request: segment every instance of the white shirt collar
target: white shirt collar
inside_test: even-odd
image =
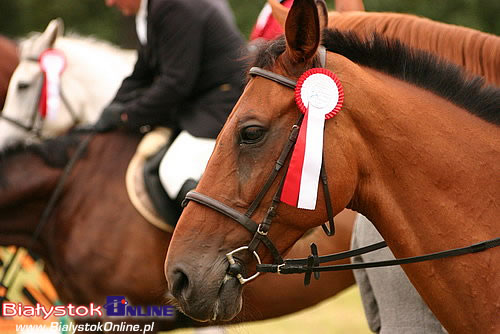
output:
[[[147,43],[147,14],[148,0],[141,0],[140,7],[138,12],[136,15],[136,29],[137,35],[139,40],[142,45],[146,45]]]

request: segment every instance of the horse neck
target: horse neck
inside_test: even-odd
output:
[[[498,67],[498,60],[500,56],[500,37],[468,28],[433,21],[428,19],[406,14],[385,13],[349,12],[343,13],[329,12],[329,27],[344,30],[352,30],[363,37],[370,38],[374,31],[390,38],[395,38],[412,47],[428,51],[465,68],[468,72],[485,77],[490,84],[500,85],[500,71]]]
[[[127,210],[126,204],[128,200],[125,187],[125,172],[138,144],[139,136],[120,132],[113,132],[105,134],[97,134],[90,142],[85,154],[85,158],[76,164],[66,183],[67,191],[58,204],[56,215],[53,219],[61,239],[67,240],[73,237],[76,243],[82,235],[73,235],[79,231],[87,231],[94,226],[96,232],[103,228],[97,225],[104,223],[106,216],[102,212],[121,210]],[[105,207],[102,203],[112,203],[116,201],[117,208]]]
[[[372,221],[388,244],[396,257],[405,257],[425,254],[469,245],[498,237],[498,200],[500,193],[498,182],[498,160],[499,154],[498,127],[480,119],[431,93],[374,71],[375,80],[368,83],[370,91],[361,92],[372,98],[361,106],[352,105],[349,114],[359,135],[357,149],[358,183],[351,203],[354,209],[362,213]],[[498,248],[485,252],[402,266],[410,280],[438,318],[449,331],[459,333],[482,332],[497,332],[492,326],[498,325],[498,313],[500,309],[497,296],[493,296],[487,291],[498,291],[499,285],[497,281],[500,269],[492,263],[498,263]]]
[[[46,206],[50,196],[56,185],[58,179],[61,173],[61,169],[48,167],[36,154],[24,152],[16,155],[7,159],[1,163],[1,173],[2,183],[0,195],[0,245],[15,245],[27,248],[33,246],[33,249],[43,256],[44,250],[39,241],[32,245],[32,236],[38,225],[42,212]]]
[[[386,75],[371,71],[376,75],[371,103],[374,107],[352,113],[358,131],[367,147],[361,165],[370,167],[370,173],[361,181],[357,200],[362,211],[375,221],[381,222],[378,226],[387,232],[392,239],[408,231],[424,240],[438,236],[447,236],[447,242],[452,244],[464,239],[464,232],[474,241],[486,240],[493,232],[493,226],[487,227],[495,218],[494,199],[498,197],[498,188],[491,183],[498,156],[498,142],[490,139],[498,137],[498,128],[423,89],[416,88]],[[406,254],[426,246],[428,252],[438,245],[424,242],[419,248],[406,247]],[[457,222],[462,228],[453,231],[443,222]]]
[[[75,112],[79,115],[83,123],[92,123],[97,120],[102,110],[112,99],[124,77],[131,73],[135,56],[133,51],[120,49],[107,43],[86,38],[78,37],[61,37],[56,42],[56,47],[64,52],[68,63],[61,80],[61,88]]]
[[[74,230],[76,218],[80,216],[80,220],[85,228],[100,221],[91,222],[85,221],[85,214],[93,211],[100,200],[98,195],[103,185],[113,185],[117,182],[124,183],[124,171],[137,146],[140,137],[120,132],[97,135],[90,142],[85,154],[86,158],[77,161],[64,183],[64,191],[52,211],[48,222],[43,228],[39,241],[35,245],[35,250],[44,257],[53,252],[47,246],[54,241],[54,233],[58,239],[66,240]],[[14,245],[24,247],[31,246],[33,232],[37,229],[42,212],[46,209],[48,202],[60,180],[62,173],[62,169],[49,167],[37,154],[25,152],[11,156],[1,163],[0,182],[0,223],[0,245]],[[2,181],[6,183],[2,189]]]

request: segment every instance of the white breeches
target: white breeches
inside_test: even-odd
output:
[[[191,178],[197,182],[203,173],[210,157],[215,146],[215,139],[200,138],[194,137],[186,131],[182,131],[170,146],[162,160],[159,167],[159,174],[160,180],[164,188],[171,199],[176,199],[178,194],[186,180]]]

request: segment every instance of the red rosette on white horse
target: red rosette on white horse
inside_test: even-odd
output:
[[[50,118],[55,117],[60,105],[60,78],[66,66],[66,59],[64,55],[61,51],[54,49],[46,49],[40,56],[39,61],[40,67],[44,74],[44,80],[40,98],[39,109],[41,116]]]

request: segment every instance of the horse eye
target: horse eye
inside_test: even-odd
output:
[[[254,144],[261,140],[265,133],[265,129],[263,127],[257,126],[248,126],[240,130],[240,143],[243,144]]]
[[[29,83],[25,82],[19,82],[18,85],[18,89],[21,90],[27,89],[30,85]]]

